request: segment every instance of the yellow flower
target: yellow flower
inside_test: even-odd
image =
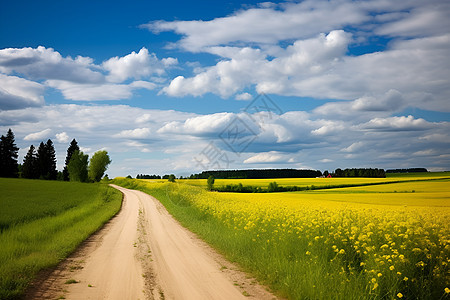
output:
[[[450,290],[447,286],[444,290],[446,294],[449,294],[450,292]]]
[[[399,276],[403,274],[401,272],[397,272],[397,276],[398,274]]]
[[[372,278],[371,281],[372,283],[376,283],[377,279],[376,278]]]
[[[374,290],[378,287],[378,283],[375,283],[373,288],[371,289]]]
[[[312,253],[310,251],[306,251],[306,255],[310,255]]]
[[[403,296],[403,294],[402,293],[398,293],[397,296],[398,298],[402,298]]]
[[[382,276],[382,273],[378,273],[377,276],[380,277]]]
[[[395,269],[394,265],[390,266],[389,268],[391,271]]]
[[[405,276],[403,280],[404,281],[408,281],[408,277]]]

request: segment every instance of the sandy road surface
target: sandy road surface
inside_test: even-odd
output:
[[[274,299],[275,297],[223,258],[203,242],[173,219],[163,206],[154,198],[141,192],[113,186],[125,194],[122,211],[97,234],[93,236],[74,254],[49,275],[36,284],[27,298],[42,299],[54,299],[62,296],[66,299],[233,299]],[[77,281],[71,285],[68,280]]]

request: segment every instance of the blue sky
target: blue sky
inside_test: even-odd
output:
[[[259,168],[312,168],[321,170],[351,167],[405,168],[424,167],[434,170],[450,170],[450,20],[450,4],[444,1],[325,1],[262,2],[254,1],[160,1],[1,1],[0,22],[0,129],[4,134],[10,127],[15,132],[21,161],[29,146],[50,138],[55,142],[59,169],[63,167],[66,150],[71,139],[76,138],[85,153],[91,154],[100,149],[107,149],[113,161],[108,172],[110,176],[173,173],[184,176],[204,169]]]

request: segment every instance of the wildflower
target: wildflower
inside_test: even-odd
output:
[[[377,279],[376,278],[372,278],[371,281],[372,283],[376,283]]]
[[[408,281],[408,277],[405,276],[403,280],[404,281]]]
[[[403,294],[402,293],[398,293],[397,296],[398,298],[402,298],[403,296]]]
[[[345,254],[345,250],[343,249],[342,248],[339,252],[339,254]]]
[[[449,294],[450,292],[450,290],[447,286],[444,290],[446,294]]]
[[[390,266],[389,268],[391,271],[395,269],[394,265]]]
[[[373,288],[371,289],[374,290],[378,287],[378,283],[375,283]]]
[[[310,251],[306,251],[306,255],[310,255],[312,253]]]
[[[380,277],[382,276],[382,273],[378,273],[377,276]]]

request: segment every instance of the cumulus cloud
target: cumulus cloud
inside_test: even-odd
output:
[[[42,131],[31,133],[27,135],[23,138],[26,141],[36,141],[43,140],[49,137],[50,137],[52,130],[49,128],[43,130]]]
[[[63,95],[66,99],[84,101],[113,100],[127,99],[131,97],[135,89],[144,89],[151,90],[157,86],[151,82],[137,81],[128,84],[112,84],[108,83],[104,84],[80,84],[67,81],[53,80],[47,80],[46,84],[61,91]]]
[[[0,110],[4,110],[17,109],[28,107],[40,106],[44,104],[44,99],[43,95],[44,91],[44,86],[38,83],[31,81],[15,76],[8,76],[0,73]]]
[[[137,129],[128,130],[124,130],[114,136],[114,137],[136,139],[140,139],[149,138],[151,134],[151,132],[150,128],[135,128]]]
[[[446,25],[450,22],[446,16],[450,13],[450,4],[439,1],[404,1],[397,3],[382,1],[303,1],[299,3],[289,3],[265,5],[239,11],[229,16],[206,21],[162,21],[152,22],[142,26],[156,33],[163,31],[174,31],[182,36],[176,45],[188,51],[210,53],[220,57],[219,62],[212,66],[200,68],[190,77],[185,75],[176,77],[161,91],[171,96],[182,97],[189,95],[198,96],[213,93],[225,98],[235,95],[235,99],[242,99],[245,88],[254,87],[259,92],[291,96],[347,100],[355,101],[350,109],[354,111],[398,111],[408,106],[429,110],[450,111],[450,106],[447,100],[450,93],[450,85],[446,78],[450,78],[450,36]],[[358,55],[348,55],[347,48],[363,44],[374,37],[378,38],[388,36],[393,39],[388,46],[380,51]],[[348,25],[355,26],[351,35],[348,31]]]
[[[60,80],[65,80],[80,83],[87,83],[102,82],[104,77],[100,72],[91,69],[93,61],[92,59],[80,56],[74,59],[70,57],[63,58],[60,53],[51,48],[47,48],[40,46],[36,48],[9,48],[0,50],[0,72],[8,74],[15,72],[22,74],[33,80],[51,79]]]
[[[412,37],[444,34],[448,33],[448,28],[450,28],[450,21],[448,17],[448,13],[450,10],[450,3],[443,1],[431,1],[430,5],[421,6],[412,8],[409,12],[403,13],[389,14],[388,22],[382,25],[374,31],[381,35]],[[383,17],[378,19],[383,21]]]
[[[62,133],[57,133],[55,136],[58,142],[61,143],[67,143],[69,140],[70,139],[67,133],[65,132],[60,132]]]
[[[236,95],[235,99],[238,100],[243,100],[245,101],[250,100],[254,97],[252,95],[246,92],[244,93],[243,93]]]
[[[244,164],[248,164],[267,163],[279,162],[283,161],[283,156],[278,154],[276,153],[278,152],[271,151],[273,152],[259,153],[243,161]]]
[[[373,119],[366,123],[360,126],[364,129],[383,131],[420,131],[429,129],[435,126],[435,124],[428,122],[422,118],[416,119],[411,115],[407,116],[407,117],[403,116],[399,117],[381,118],[377,118]]]
[[[142,48],[138,53],[134,52],[123,57],[114,57],[102,63],[104,69],[110,71],[106,79],[111,82],[122,82],[129,78],[139,79],[147,77],[153,74],[163,75],[168,67],[174,66],[178,63],[177,59],[172,58],[168,58],[161,60],[158,59],[155,54],[150,54],[146,48]]]
[[[312,37],[319,32],[325,32],[348,25],[356,24],[368,19],[367,13],[355,5],[340,1],[314,1],[310,0],[299,3],[286,3],[278,5],[265,6],[239,11],[232,15],[207,21],[175,21],[171,22],[161,21],[152,22],[141,26],[157,33],[164,31],[173,31],[184,36],[176,45],[193,52],[197,52],[212,46],[242,43],[275,44],[282,40],[289,40]]]
[[[42,91],[44,86],[36,81],[44,81],[45,86],[53,88],[60,90],[66,99],[95,101],[100,100],[115,100],[131,98],[135,90],[140,89],[152,90],[156,88],[158,84],[151,81],[160,81],[162,76],[166,76],[166,70],[174,66],[179,62],[174,58],[158,59],[155,54],[149,52],[146,48],[142,48],[138,53],[134,52],[123,57],[114,57],[104,62],[100,65],[95,64],[92,58],[79,56],[74,59],[70,57],[64,57],[54,49],[41,46],[37,48],[9,48],[0,50],[0,70],[1,81],[9,80],[7,85],[9,90],[0,89],[0,98],[2,107],[8,107],[5,103],[10,103],[11,108],[36,105],[42,105],[44,100]],[[19,74],[25,78],[2,75],[7,74]],[[23,79],[20,87],[13,88],[19,84],[19,79]],[[17,81],[13,85],[13,79]],[[28,86],[24,87],[26,81]],[[129,83],[130,79],[135,80]]]
[[[202,136],[214,134],[218,135],[221,131],[225,129],[228,124],[232,121],[235,116],[231,113],[218,113],[209,115],[199,116],[189,118],[183,122],[175,121],[169,122],[159,129],[157,133],[182,134],[187,134],[197,136]]]

